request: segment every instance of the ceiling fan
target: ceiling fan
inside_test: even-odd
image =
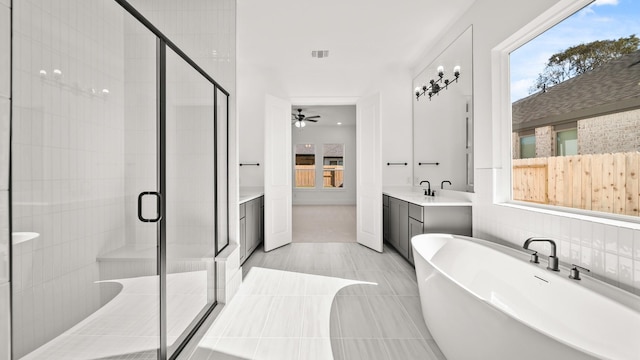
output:
[[[303,114],[302,113],[302,109],[297,109],[298,113],[296,114],[292,113],[292,124],[299,128],[306,126],[306,121],[313,122],[317,122],[320,117],[320,115],[308,116],[308,117]]]

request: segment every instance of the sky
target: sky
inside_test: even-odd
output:
[[[529,90],[543,69],[550,56],[572,46],[599,40],[610,40],[635,34],[640,38],[640,0],[597,0],[511,53],[511,98],[512,102],[530,95]]]

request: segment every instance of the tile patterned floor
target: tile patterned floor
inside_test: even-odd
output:
[[[393,249],[387,248],[380,254],[355,243],[294,243],[266,253],[259,249],[242,265],[245,279],[236,298],[224,307],[219,315],[213,322],[189,358],[195,360],[240,359],[304,359],[335,360],[374,359],[387,360],[406,359],[445,360],[423,321],[414,269]]]
[[[312,242],[325,243],[328,239],[332,242],[356,242],[356,205],[295,205],[292,209],[292,219],[293,223],[292,230],[294,243],[303,242]]]

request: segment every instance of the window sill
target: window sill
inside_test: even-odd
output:
[[[592,222],[607,225],[627,228],[635,230],[640,230],[640,218],[624,215],[604,213],[564,207],[535,204],[518,201],[507,201],[509,202],[496,203],[496,205],[517,209],[536,212],[544,214]]]

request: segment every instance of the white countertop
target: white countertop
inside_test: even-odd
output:
[[[257,198],[264,195],[264,189],[261,187],[241,187],[239,190],[239,204],[245,203],[246,202]]]
[[[445,196],[438,195],[434,196],[425,196],[422,190],[418,191],[415,191],[411,188],[387,188],[383,189],[383,194],[402,200],[421,206],[472,206],[472,201],[462,198],[459,199],[449,195]],[[436,189],[436,194],[439,192]]]

